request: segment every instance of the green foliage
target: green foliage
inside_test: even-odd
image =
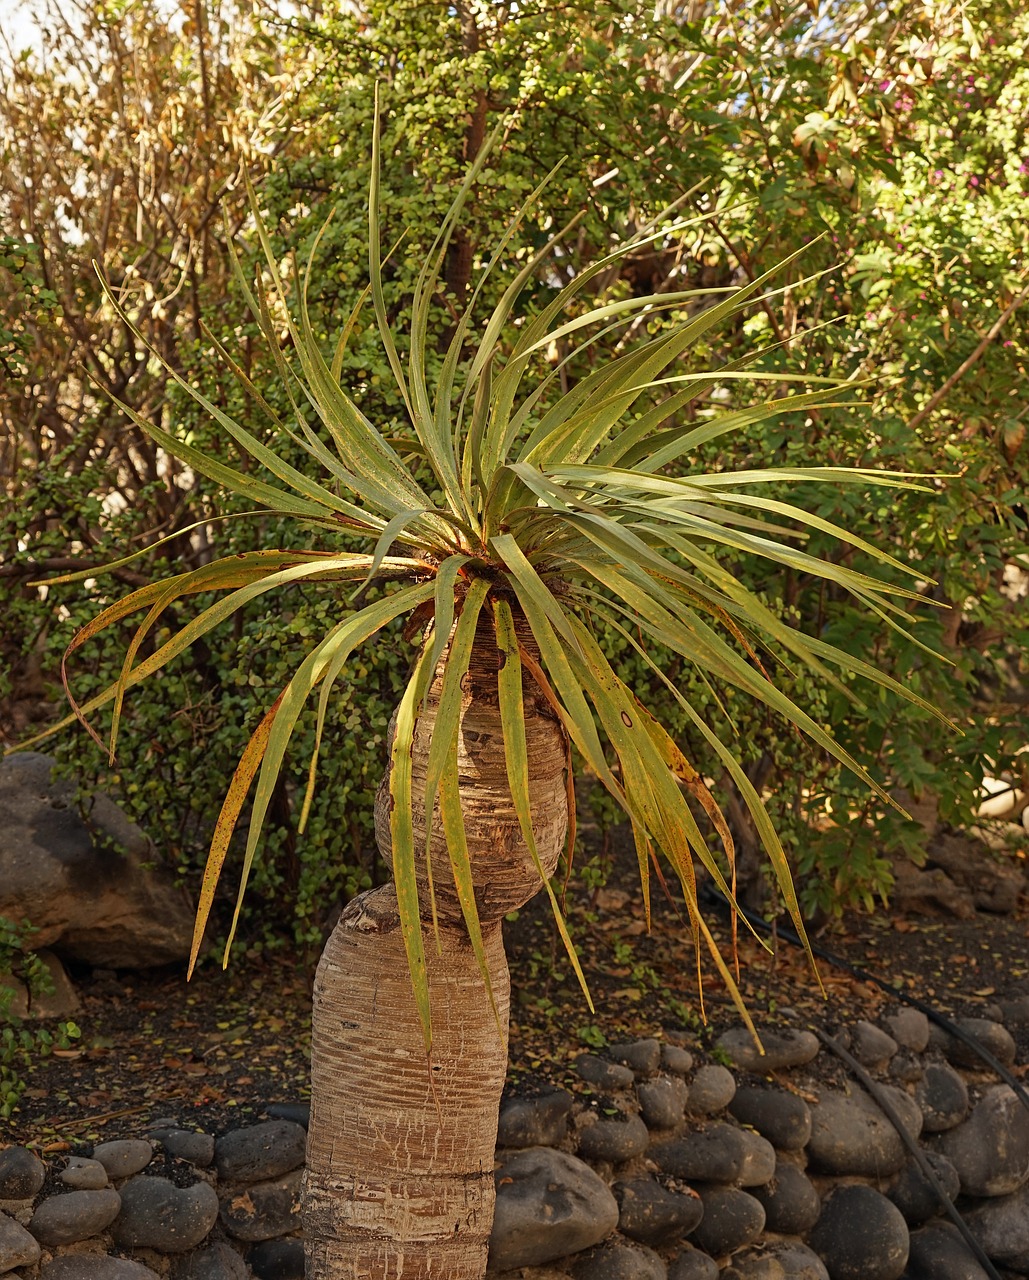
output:
[[[13,979],[26,990],[30,998],[53,993],[54,988],[48,967],[29,947],[32,934],[38,931],[27,921],[17,923],[0,915],[0,1117],[7,1119],[11,1117],[26,1086],[25,1076],[35,1060],[47,1056],[56,1049],[67,1049],[82,1033],[73,1021],[60,1021],[53,1030],[30,1024],[12,1011],[17,989],[6,980]]]
[[[732,466],[853,461],[949,476],[932,502],[854,487],[802,503],[917,565],[930,596],[954,608],[910,623],[913,636],[954,659],[948,667],[866,617],[835,587],[741,554],[731,566],[767,604],[784,597],[793,623],[906,682],[963,726],[964,737],[928,732],[922,709],[883,689],[858,708],[800,670],[775,667],[775,680],[887,787],[936,793],[948,822],[969,821],[984,759],[1002,767],[1028,738],[1020,692],[1029,625],[1004,577],[1026,552],[1024,420],[1020,408],[1029,332],[1021,303],[982,346],[1025,285],[1026,224],[1025,15],[1013,4],[899,5],[880,24],[858,3],[835,5],[833,22],[817,24],[805,4],[706,11],[687,23],[676,8],[629,3],[454,7],[446,12],[373,2],[359,16],[334,4],[284,42],[270,75],[267,32],[241,39],[219,70],[220,115],[245,156],[276,157],[258,191],[280,255],[307,254],[330,208],[334,215],[318,246],[310,306],[316,336],[330,344],[368,278],[364,256],[372,83],[382,77],[389,124],[383,170],[384,248],[407,233],[385,269],[384,299],[391,316],[406,313],[424,250],[479,139],[502,117],[509,129],[474,189],[428,317],[429,338],[444,338],[507,214],[564,154],[571,158],[528,216],[475,306],[482,317],[545,234],[578,212],[583,219],[554,269],[531,282],[520,306],[533,316],[568,278],[670,200],[701,184],[684,206],[713,214],[674,249],[652,245],[610,268],[607,297],[748,280],[808,242],[806,255],[782,277],[790,288],[699,345],[682,371],[705,368],[780,339],[805,338],[763,356],[763,371],[877,377],[859,409],[790,414],[752,427]],[[45,599],[24,584],[72,555],[101,564],[148,530],[176,531],[213,512],[213,488],[198,475],[158,476],[154,457],[131,484],[116,440],[146,459],[146,439],[78,392],[73,374],[83,348],[47,346],[100,315],[87,258],[101,241],[85,219],[104,204],[89,184],[61,210],[54,190],[35,174],[32,234],[21,189],[0,196],[22,243],[52,224],[41,247],[66,324],[41,317],[11,361],[18,377],[3,388],[5,421],[27,423],[33,405],[59,406],[72,434],[47,417],[37,443],[5,444],[4,564],[19,571],[1,578],[3,730],[14,741],[59,693],[58,664],[67,639],[94,607],[70,587],[52,586]],[[230,624],[249,650],[242,666],[228,641],[184,654],[127,709],[115,771],[84,738],[59,742],[58,754],[76,776],[122,786],[122,799],[194,882],[221,799],[213,761],[234,761],[290,667],[262,642],[276,614],[256,601]],[[801,877],[805,908],[836,911],[889,891],[889,855],[919,854],[920,832],[868,797],[851,772],[664,652],[659,665],[721,732],[733,735]],[[323,787],[309,821],[333,789],[348,797],[345,835],[334,816],[325,844],[292,835],[312,730],[303,720],[252,887],[256,904],[286,921],[298,886],[301,936],[316,936],[324,884],[346,893],[372,876],[371,787],[385,760],[380,728],[407,675],[404,648],[392,642],[348,683],[343,748],[322,753]],[[198,312],[242,363],[280,416],[291,410],[221,250],[203,191],[161,195],[136,213],[136,184],[126,180],[103,255],[110,264],[134,259],[136,226],[153,227],[159,200],[184,210],[200,271],[156,323],[148,299],[170,295],[178,277],[153,274],[168,245],[158,236],[141,279],[122,298],[226,413],[249,414],[244,397],[198,329]],[[116,326],[102,332],[100,362],[141,412],[160,402],[183,436],[232,463],[239,454],[181,389],[166,384]],[[190,45],[161,37],[153,63],[181,161],[168,172],[204,172],[212,156],[187,164],[184,149],[206,134],[200,81]],[[401,407],[367,307],[343,359],[345,381],[372,420],[400,427]],[[282,523],[267,518],[184,533],[158,555],[183,568],[260,544],[284,545]],[[704,746],[666,689],[622,636],[602,640],[619,673],[693,749]],[[83,697],[117,678],[123,646],[96,643],[73,674]],[[325,605],[291,588],[299,660],[325,624]],[[592,366],[564,340],[534,358],[573,386]],[[262,86],[291,86],[281,124],[258,136]],[[50,145],[22,151],[50,155],[68,193],[78,191],[70,159]],[[730,816],[739,793],[710,758],[704,766]],[[256,245],[237,202],[230,213],[249,273]],[[49,114],[31,103],[9,131],[16,139]],[[717,387],[720,403],[753,401],[753,385]],[[245,111],[237,107],[235,67],[252,68]],[[121,582],[162,570],[159,557],[126,567]],[[696,459],[713,468],[727,461],[716,442]],[[72,217],[83,244],[61,239],[61,216]],[[973,357],[975,362],[930,409],[932,397]],[[839,554],[814,531],[810,549],[832,558]],[[24,322],[9,309],[0,324],[9,336]],[[175,622],[187,622],[200,600],[176,607]],[[137,137],[106,156],[136,155]],[[244,925],[252,942],[267,925]]]

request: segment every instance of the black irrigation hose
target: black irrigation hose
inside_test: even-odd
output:
[[[813,1025],[811,1029],[821,1042],[841,1059],[869,1094],[894,1127],[924,1177],[933,1189],[940,1203],[991,1280],[1002,1280],[998,1272],[948,1195],[938,1175],[915,1140],[911,1137],[885,1091],[850,1053],[832,1037]]]
[[[1011,1088],[1024,1107],[1029,1111],[1029,1092],[1003,1064],[973,1036],[958,1026],[950,1019],[922,1001],[865,969],[855,965],[816,943],[810,943],[811,951],[832,966],[848,972],[862,981],[870,982],[921,1012],[951,1035],[964,1043]],[[708,886],[701,892],[706,901],[728,913],[733,909],[725,898]],[[773,927],[761,918],[739,907],[738,912],[756,929],[772,934]],[[787,927],[776,926],[774,935],[802,949],[804,944],[797,934]]]

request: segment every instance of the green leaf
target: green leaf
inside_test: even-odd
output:
[[[530,852],[538,874],[547,892],[560,936],[591,1011],[594,1007],[576,950],[570,936],[554,891],[540,860],[532,824],[529,774],[521,675],[522,667],[518,641],[510,605],[505,599],[493,601],[494,618],[499,655],[498,690],[509,785],[523,839]]]

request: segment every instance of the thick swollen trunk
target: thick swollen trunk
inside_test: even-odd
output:
[[[359,897],[345,910],[320,962],[315,988],[312,1054],[312,1109],[307,1156],[304,1216],[309,1280],[465,1280],[484,1275],[494,1202],[493,1172],[498,1103],[507,1063],[508,974],[499,923],[486,929],[484,941],[505,1036],[501,1039],[464,929],[440,928],[441,956],[430,943],[427,954],[433,1021],[432,1071],[425,1057],[392,884]]]
[[[458,751],[460,792],[487,961],[502,1026],[498,1029],[458,906],[438,814],[424,814],[425,762],[439,695],[439,676],[417,727],[412,755],[416,848],[423,848],[428,820],[441,954],[427,925],[425,931],[433,1036],[432,1062],[427,1062],[411,986],[392,884],[361,896],[346,908],[322,958],[315,986],[312,1052],[312,1108],[305,1189],[304,1219],[310,1280],[482,1280],[494,1205],[493,1169],[498,1107],[506,1072],[509,982],[500,921],[542,887],[539,875],[521,834],[508,783],[497,692],[497,650],[489,619],[482,620],[466,681]],[[544,872],[553,874],[567,828],[566,739],[529,677],[523,687],[534,833]],[[377,835],[383,857],[390,858],[387,785],[377,803]],[[428,919],[427,877],[423,866],[418,874],[423,915]]]

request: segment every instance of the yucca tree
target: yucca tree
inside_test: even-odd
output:
[[[237,262],[235,276],[264,332],[296,413],[283,422],[222,348],[271,430],[259,437],[179,378],[183,387],[268,476],[260,480],[204,455],[164,426],[123,410],[164,449],[256,507],[307,525],[313,546],[303,552],[262,550],[227,558],[139,589],[105,610],[74,638],[69,650],[144,608],[117,684],[76,711],[80,718],[113,703],[110,750],[114,752],[124,694],[261,593],[298,583],[354,584],[351,606],[307,655],[258,726],[233,776],[212,843],[198,914],[194,963],[234,826],[252,789],[240,898],[292,732],[308,699],[318,689],[316,746],[299,827],[306,819],[327,706],[353,652],[405,614],[418,641],[409,681],[391,724],[388,769],[378,795],[376,830],[394,880],[349,904],[326,948],[315,983],[311,1115],[304,1209],[309,1277],[478,1277],[484,1273],[492,1215],[497,1107],[505,1073],[509,990],[501,918],[544,887],[581,982],[582,976],[549,880],[574,840],[573,752],[624,809],[633,827],[647,914],[652,859],[663,854],[681,886],[698,954],[706,946],[736,999],[735,982],[697,906],[695,862],[732,897],[732,835],[699,771],[611,667],[597,634],[616,633],[638,652],[740,791],[760,832],[786,905],[801,927],[786,858],[757,794],[735,756],[649,655],[653,644],[679,655],[702,675],[765,703],[862,776],[862,768],[768,678],[757,655],[762,648],[789,654],[833,682],[833,667],[897,689],[883,672],[787,625],[720,563],[719,551],[743,552],[831,580],[889,619],[903,617],[905,591],[805,553],[806,529],[832,534],[897,567],[892,558],[777,496],[792,482],[868,483],[871,473],[836,469],[687,472],[696,450],[774,415],[833,402],[839,387],[795,394],[681,425],[680,412],[709,387],[756,375],[734,364],[710,373],[675,373],[689,347],[771,287],[768,275],[739,290],[677,293],[586,305],[591,286],[617,258],[676,227],[650,228],[580,274],[537,313],[514,325],[515,302],[564,234],[560,233],[516,274],[484,325],[472,329],[483,281],[502,257],[528,202],[499,242],[431,378],[429,316],[445,253],[486,153],[473,164],[421,270],[410,303],[406,356],[401,355],[383,300],[375,138],[369,206],[369,290],[379,332],[409,422],[408,440],[378,430],[340,383],[342,360],[363,296],[331,353],[321,351],[307,311],[307,278],[284,277],[259,219],[270,289],[251,288]],[[539,377],[539,352],[564,339],[576,355],[647,312],[666,321],[562,392],[559,366]],[[140,645],[173,600],[216,589],[226,594],[140,661]],[[273,436],[321,467],[299,471],[267,442]],[[292,354],[286,357],[275,330],[285,317]]]

